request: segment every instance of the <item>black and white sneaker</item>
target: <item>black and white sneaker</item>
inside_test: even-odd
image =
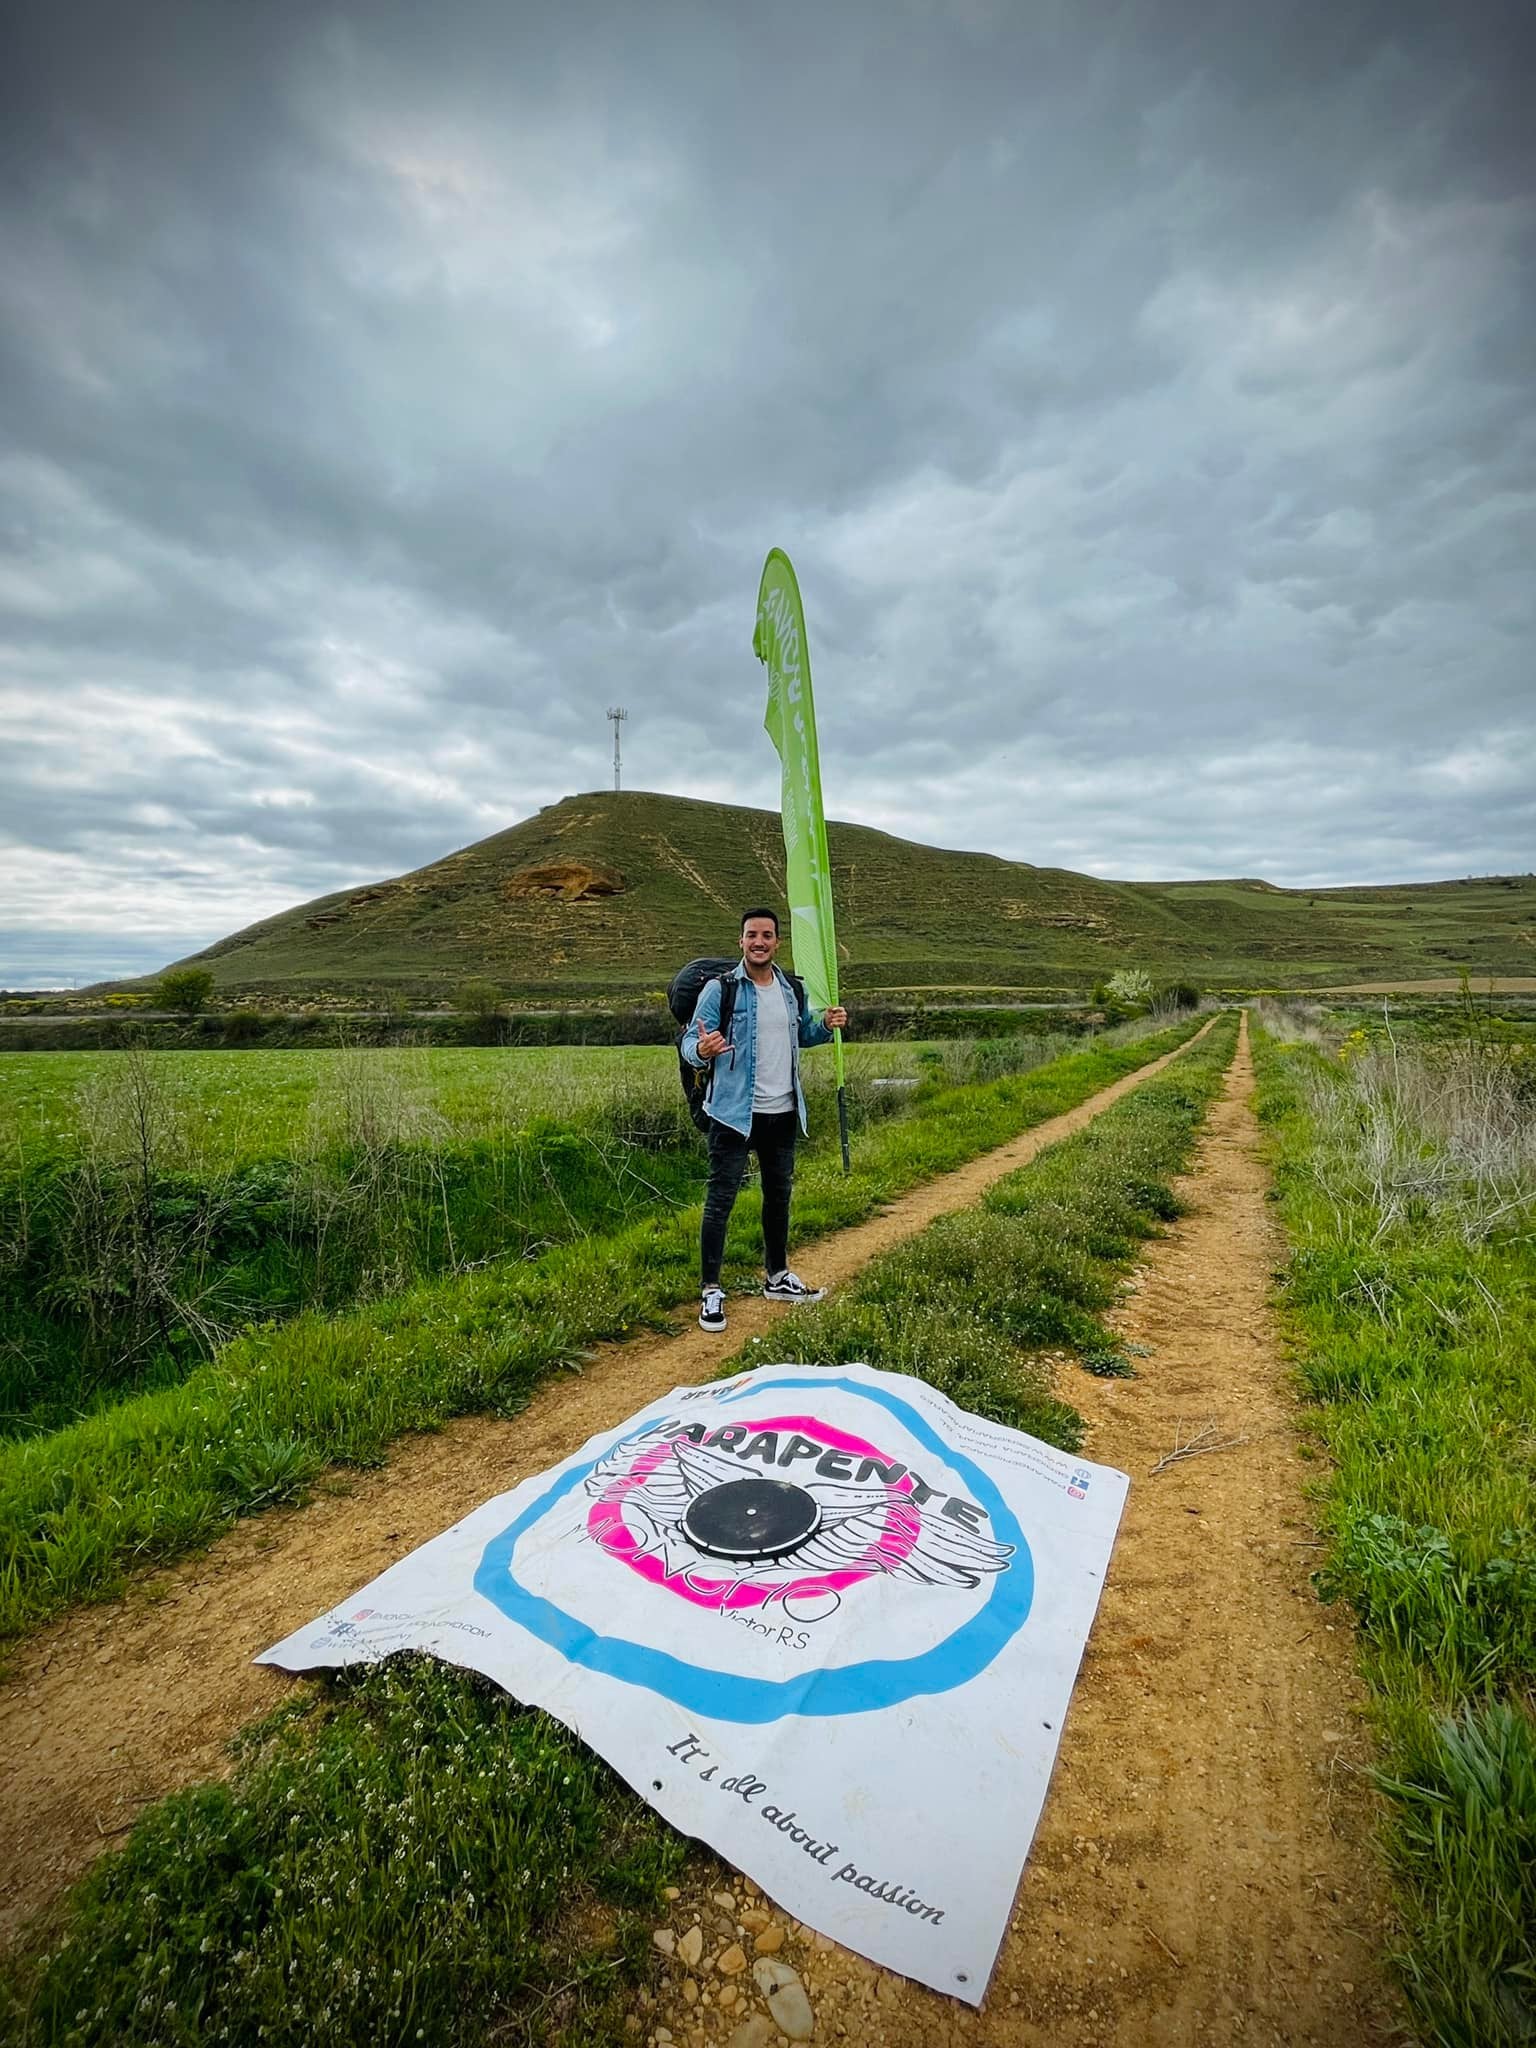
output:
[[[823,1298],[825,1290],[810,1287],[791,1270],[786,1269],[769,1276],[763,1290],[764,1295],[767,1299],[794,1303],[811,1303]]]
[[[702,1288],[700,1309],[698,1319],[700,1328],[710,1332],[718,1332],[727,1329],[724,1289],[717,1285],[709,1285]]]

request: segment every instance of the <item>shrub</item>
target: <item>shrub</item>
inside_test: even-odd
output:
[[[505,998],[503,992],[494,982],[484,978],[471,978],[460,985],[456,993],[459,1009],[482,1022],[500,1016]]]
[[[1154,988],[1151,974],[1143,968],[1121,968],[1111,975],[1104,987],[1109,1001],[1123,1009],[1132,1011],[1149,1007],[1153,999]]]
[[[1195,984],[1182,980],[1176,980],[1163,985],[1156,993],[1155,1008],[1168,1011],[1191,1010],[1198,1008],[1201,998],[1201,991]]]
[[[214,977],[211,970],[187,967],[170,970],[160,978],[155,989],[155,999],[158,1006],[188,1017],[197,1015],[205,1009],[214,989]]]

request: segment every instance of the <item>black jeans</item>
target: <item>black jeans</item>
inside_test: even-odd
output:
[[[728,1224],[745,1173],[749,1149],[757,1153],[762,1185],[762,1224],[765,1264],[770,1275],[786,1268],[789,1213],[799,1126],[798,1114],[793,1109],[779,1114],[753,1114],[750,1137],[711,1119],[708,1135],[710,1163],[701,1232],[701,1282],[707,1286],[719,1282]]]

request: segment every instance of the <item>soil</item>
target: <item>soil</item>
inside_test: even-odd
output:
[[[293,1680],[249,1660],[481,1503],[551,1465],[669,1389],[707,1379],[747,1336],[770,1329],[782,1309],[757,1297],[731,1300],[729,1331],[712,1336],[696,1328],[601,1348],[584,1370],[549,1383],[515,1419],[464,1417],[435,1433],[402,1439],[381,1470],[334,1470],[309,1503],[242,1521],[208,1550],[166,1571],[140,1578],[121,1600],[73,1611],[13,1651],[0,1695],[0,1835],[7,1852],[0,1888],[0,1940],[9,1939],[106,1848],[122,1838],[145,1803],[227,1771],[229,1737],[290,1694]],[[972,1205],[989,1185],[1084,1124],[1167,1064],[1177,1053],[1150,1063],[1077,1107],[902,1199],[869,1222],[823,1240],[803,1264],[816,1284],[837,1287],[878,1253],[946,1213]]]
[[[1346,1616],[1318,1605],[1308,1580],[1317,1547],[1294,1401],[1268,1302],[1282,1248],[1268,1211],[1245,1026],[1237,1057],[1181,1190],[1190,1212],[1153,1246],[1116,1321],[1129,1343],[1147,1348],[1134,1379],[1098,1381],[1062,1362],[1058,1390],[1089,1418],[1088,1455],[1129,1472],[1133,1484],[1047,1802],[984,2007],[977,2013],[887,1973],[790,1921],[776,1956],[800,1972],[816,2016],[815,2039],[906,2048],[1228,2048],[1240,2042],[1346,2048],[1412,2038],[1379,1961],[1392,1933],[1373,1853],[1365,1710]],[[657,1957],[657,1983],[638,2038],[690,2048],[727,2041],[761,2005],[747,1976],[720,2011],[721,1977],[705,1968],[695,1976],[695,2001],[683,2002],[684,1970]],[[759,1905],[752,1888],[720,1870],[702,1872],[671,1909],[675,1932],[697,1917],[724,1942],[720,1884],[732,1884],[745,1911]],[[1228,1447],[1153,1468],[1206,1424]]]

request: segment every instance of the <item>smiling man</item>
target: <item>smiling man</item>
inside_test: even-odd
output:
[[[744,1176],[749,1151],[756,1151],[762,1182],[762,1223],[766,1278],[763,1293],[771,1299],[798,1303],[818,1299],[822,1291],[808,1286],[788,1267],[788,1229],[796,1143],[806,1124],[799,1070],[800,1049],[827,1043],[848,1018],[843,1007],[829,1008],[819,1020],[809,1012],[803,986],[774,965],[780,939],[778,915],[773,909],[753,908],[744,913],[741,929],[742,962],[731,974],[710,980],[703,989],[682,1042],[682,1055],[695,1067],[711,1070],[706,1102],[710,1166],[701,1231],[701,1327],[714,1332],[726,1328],[725,1297],[720,1278],[728,1222]]]

